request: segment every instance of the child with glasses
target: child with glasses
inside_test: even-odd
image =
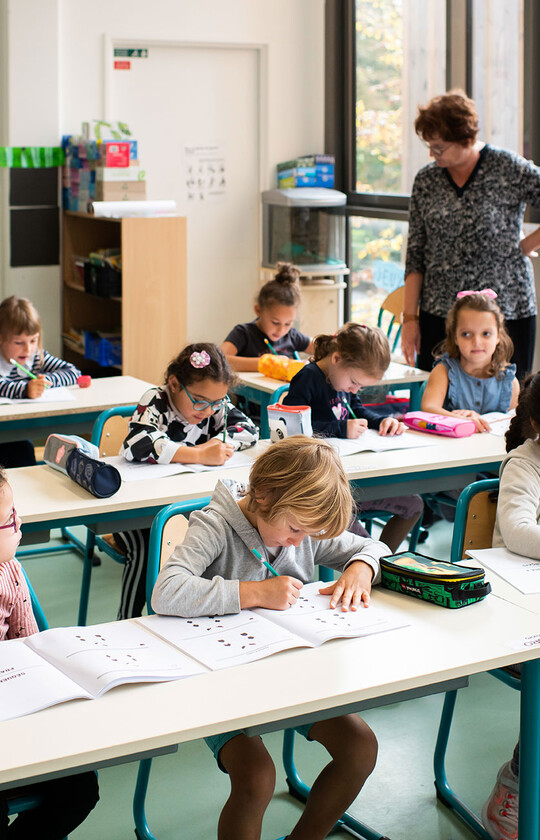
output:
[[[255,424],[229,401],[227,393],[235,379],[222,352],[216,345],[207,343],[190,344],[169,364],[163,385],[151,388],[143,395],[130,421],[128,434],[123,444],[121,452],[127,460],[163,464],[178,463],[222,466],[235,451],[251,447],[257,442],[259,433]],[[145,581],[150,528],[114,534],[115,545],[126,557],[122,585],[122,592],[118,620],[140,615],[145,602]]]
[[[8,800],[18,792],[14,789],[0,792],[0,840],[12,840],[38,837],[50,840],[60,840],[73,831],[86,817],[94,807],[99,797],[96,773],[92,771],[25,786],[24,793],[39,796],[40,802],[36,807],[22,813],[9,824],[8,809]],[[21,537],[21,523],[14,506],[12,490],[7,480],[5,472],[0,467],[0,641],[25,637],[38,632],[27,584],[21,567],[15,556]]]

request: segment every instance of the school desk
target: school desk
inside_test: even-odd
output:
[[[261,434],[263,438],[269,436],[269,428],[266,408],[275,401],[274,395],[275,391],[288,383],[267,377],[257,372],[236,372],[237,384],[232,388],[233,392],[242,396],[252,402],[260,405],[261,415]],[[373,386],[383,385],[396,390],[406,389],[410,391],[410,410],[420,410],[420,391],[422,384],[429,376],[428,372],[402,364],[391,362],[389,367],[380,381]]]
[[[50,433],[59,432],[74,434],[89,433],[98,414],[104,410],[121,405],[136,404],[144,392],[149,388],[151,384],[131,376],[119,376],[93,379],[89,388],[80,388],[76,385],[68,387],[76,399],[71,401],[41,403],[37,402],[17,402],[7,405],[0,405],[0,442],[8,442],[24,439],[45,439]]]
[[[246,482],[250,471],[246,467],[197,473],[184,473],[159,479],[151,478],[151,466],[148,480],[123,483],[118,492],[108,499],[95,498],[65,475],[44,465],[11,469],[9,478],[14,494],[15,504],[23,522],[23,533],[40,532],[40,539],[51,528],[65,527],[79,524],[92,525],[98,533],[150,526],[153,518],[160,509],[173,502],[187,502],[210,496],[219,478],[230,478]],[[505,454],[503,438],[485,434],[462,439],[437,437],[435,446],[379,453],[363,452],[343,458],[348,480],[357,482],[363,498],[372,499],[430,490],[434,491],[466,486],[480,470],[497,470]],[[253,454],[261,453],[269,442],[260,442]]]
[[[122,686],[95,700],[70,702],[24,717],[0,723],[0,788],[89,768],[124,762],[198,738],[241,727],[255,734],[464,686],[469,675],[524,661],[521,709],[522,783],[520,791],[519,840],[538,840],[540,796],[540,667],[539,648],[516,652],[508,644],[538,631],[537,615],[493,595],[481,602],[461,610],[449,610],[376,588],[373,600],[392,606],[409,626],[361,639],[331,641],[318,648],[287,651],[253,663],[168,683]],[[181,820],[182,802],[180,794],[171,820]],[[376,735],[384,744],[385,734],[382,728]],[[496,596],[498,581],[492,580]],[[409,793],[414,800],[414,786]]]

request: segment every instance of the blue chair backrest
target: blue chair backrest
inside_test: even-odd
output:
[[[95,421],[92,429],[91,442],[99,447],[101,439],[103,427],[107,420],[114,416],[127,417],[131,417],[136,408],[136,405],[129,405],[125,406],[119,406],[104,411],[99,414]]]
[[[482,493],[497,494],[499,487],[499,478],[477,481],[467,486],[461,493],[457,502],[451,549],[451,562],[459,562],[462,558],[464,550],[468,547],[464,544],[471,504],[477,495]],[[490,537],[493,531],[495,507],[492,508],[492,518],[488,521],[485,515],[480,524],[486,528]],[[490,547],[491,543],[489,539],[489,545],[475,545],[476,549]]]

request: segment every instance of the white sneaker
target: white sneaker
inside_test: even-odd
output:
[[[493,840],[518,840],[519,781],[511,771],[510,762],[506,762],[500,769],[497,775],[497,780],[489,798],[482,808],[482,822],[487,832]]]

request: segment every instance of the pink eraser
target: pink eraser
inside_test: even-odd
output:
[[[81,388],[85,388],[90,387],[91,383],[91,376],[89,375],[82,375],[78,377],[77,381],[77,385]]]

